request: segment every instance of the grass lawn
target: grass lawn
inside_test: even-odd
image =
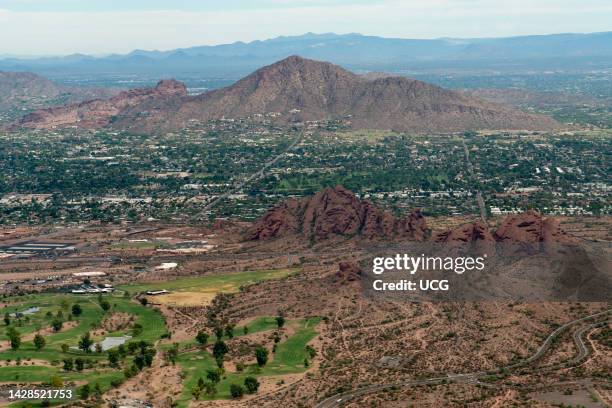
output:
[[[136,242],[122,242],[116,243],[110,246],[110,250],[135,250],[154,249],[161,246],[154,242],[143,242],[140,241]]]
[[[246,377],[251,376],[257,377],[266,376],[272,376],[302,372],[307,369],[304,365],[304,359],[308,357],[305,347],[316,335],[316,326],[321,319],[315,317],[287,323],[297,325],[296,332],[286,340],[278,344],[276,352],[271,356],[268,364],[262,368],[253,365],[246,367],[242,373],[232,372],[226,374],[217,386],[217,394],[213,397],[201,397],[205,399],[227,399],[231,397],[229,389],[231,384],[243,384]],[[206,370],[217,368],[216,363],[212,355],[206,351],[196,351],[179,355],[178,363],[181,367],[185,376],[183,387],[183,393],[178,401],[179,407],[186,407],[192,398],[191,391],[197,384],[199,378],[206,380]],[[271,327],[267,326],[275,318],[267,317],[257,322],[263,327],[268,327],[268,331],[276,327],[276,323]]]
[[[129,291],[130,293],[143,292],[150,290],[160,290],[164,289],[172,291],[203,292],[235,292],[242,286],[258,282],[264,280],[279,279],[290,275],[300,270],[296,268],[289,268],[288,269],[262,270],[199,276],[179,278],[166,282],[137,283],[124,285],[120,285],[118,289]]]
[[[23,335],[35,332],[42,328],[48,327],[54,318],[46,315],[50,312],[55,316],[60,309],[66,318],[70,312],[69,308],[72,304],[68,295],[57,295],[53,296],[43,295],[27,295],[10,298],[5,301],[5,306],[1,311],[3,317],[7,314],[22,312],[31,307],[40,307],[39,311],[29,315],[24,315],[21,317],[9,317],[11,324]],[[2,321],[0,328],[0,340],[7,340],[6,331],[1,329],[4,324]]]
[[[257,317],[248,324],[246,326],[249,334],[270,330],[274,329],[278,326],[274,317]],[[179,343],[179,349],[189,349],[199,344],[194,339],[180,342],[162,344],[160,347],[163,350],[167,350],[173,347],[175,343]],[[244,329],[245,325],[235,327],[233,331],[233,337],[245,336]],[[216,337],[213,333],[209,333],[207,344],[212,344],[216,341]]]
[[[290,337],[285,341],[278,344],[273,360],[264,367],[262,371],[262,375],[273,375],[286,374],[300,372],[305,370],[304,364],[304,360],[308,355],[305,349],[306,344],[312,340],[316,335],[315,327],[320,322],[319,318],[304,319],[299,321],[299,327],[294,335]]]
[[[0,352],[0,360],[15,359],[19,357],[23,359],[30,358],[53,360],[45,357],[47,353],[53,353],[56,360],[61,358],[61,345],[77,346],[80,337],[102,321],[106,315],[98,303],[98,298],[94,296],[78,296],[70,295],[70,305],[77,303],[82,307],[82,315],[74,318],[79,324],[75,327],[56,333],[45,335],[46,345],[42,351],[36,351],[32,341],[23,341],[19,350],[15,351],[9,350]],[[142,340],[153,342],[159,339],[166,331],[165,323],[162,315],[153,309],[144,307],[125,298],[113,296],[105,296],[111,305],[110,313],[126,313],[137,316],[136,323],[142,325],[143,329],[141,335],[133,336],[133,340]],[[53,319],[45,316],[47,307],[51,309],[54,316],[61,308],[61,301],[49,302],[49,298],[56,296],[43,294],[37,299],[30,300],[27,304],[32,306],[45,305],[36,315],[41,315],[41,327],[48,327]],[[130,329],[125,331],[110,333],[114,336],[126,335],[133,335]],[[15,327],[22,335],[27,334],[20,326]],[[63,311],[64,315],[68,315],[70,309]],[[1,332],[6,340],[5,330]],[[92,358],[95,358],[95,354],[91,354]]]
[[[112,336],[133,335],[132,341],[156,342],[167,330],[163,316],[151,307],[145,307],[129,298],[116,295],[103,296],[111,305],[110,311],[104,312],[96,296],[49,293],[29,295],[4,299],[6,313],[22,312],[31,307],[39,307],[40,311],[18,318],[11,318],[10,325],[20,333],[23,341],[17,351],[9,349],[0,352],[0,383],[28,383],[49,382],[53,376],[61,377],[65,383],[76,382],[79,387],[86,383],[93,387],[97,382],[103,391],[109,390],[112,381],[124,379],[123,368],[131,363],[132,357],[128,356],[121,369],[111,369],[106,365],[107,353],[87,353],[72,349],[65,353],[61,349],[62,345],[77,346],[82,335],[96,327],[111,313],[125,313],[136,316],[134,323],[140,324],[144,330],[135,337],[131,326],[108,334]],[[315,328],[319,318],[310,318],[286,323],[296,325],[296,333],[277,347],[277,351],[270,359],[269,365],[261,369],[254,365],[246,368],[244,373],[228,373],[218,386],[217,398],[229,398],[229,386],[233,383],[243,383],[245,376],[269,376],[304,371],[305,346],[316,334]],[[158,289],[167,289],[174,292],[226,293],[238,291],[241,286],[271,279],[281,279],[299,271],[296,267],[287,269],[265,270],[181,278],[166,282],[142,283],[123,285],[119,288],[132,293]],[[180,404],[185,407],[191,398],[191,391],[200,377],[205,377],[207,369],[217,367],[213,357],[206,351],[192,351],[180,354],[178,361],[186,375]],[[81,306],[82,315],[69,317],[77,325],[59,332],[44,334],[46,343],[42,350],[36,350],[32,340],[24,337],[50,326],[52,322],[59,314],[66,323],[75,302]],[[258,317],[248,324],[248,334],[276,329],[276,322],[273,317]],[[95,367],[86,369],[81,372],[63,370],[62,360],[78,358],[95,361]],[[21,401],[12,404],[13,407],[40,407],[40,402]],[[0,320],[0,341],[7,341],[6,329]],[[244,326],[234,328],[234,337],[244,336]],[[50,365],[30,366],[32,360],[46,360]],[[182,348],[195,345],[195,340],[181,343]],[[11,365],[20,359],[23,365],[17,366]],[[215,342],[215,337],[211,334],[209,342]],[[52,405],[58,405],[63,401],[52,401]],[[157,348],[163,349],[171,345],[163,345]],[[96,337],[95,341],[103,340]]]
[[[67,372],[62,369],[62,360],[80,357],[85,360],[106,360],[107,353],[87,353],[72,349],[66,353],[61,352],[61,345],[77,346],[81,336],[100,323],[106,316],[99,303],[97,296],[39,294],[25,296],[21,298],[9,299],[11,309],[23,310],[28,307],[40,307],[41,310],[29,316],[30,323],[19,326],[16,318],[10,323],[23,335],[36,331],[39,327],[48,327],[60,309],[66,320],[73,304],[78,303],[82,309],[82,314],[72,319],[78,322],[78,326],[56,333],[45,335],[46,344],[42,350],[36,350],[31,340],[23,340],[19,350],[7,350],[0,352],[0,382],[49,382],[52,376],[60,377],[66,382],[76,381],[80,384],[87,382],[92,388],[97,382],[103,391],[109,390],[112,380],[120,380],[124,378],[123,369],[113,369],[101,367],[86,369],[81,372],[72,371]],[[111,306],[109,313],[126,313],[136,316],[135,322],[143,326],[141,335],[134,336],[130,327],[111,335],[133,335],[132,341],[144,340],[152,343],[158,340],[166,331],[166,326],[162,315],[154,309],[145,307],[127,298],[115,296],[104,296]],[[14,361],[22,359],[22,364],[29,364],[30,359],[48,361],[52,366],[34,366],[30,365],[8,366],[3,361]],[[40,402],[36,403],[20,401],[11,405],[18,407],[39,407]],[[54,317],[46,316],[49,310]],[[5,340],[5,330],[1,330]],[[62,401],[54,401],[55,405]]]
[[[73,396],[72,401],[78,399],[78,393],[79,387],[71,387],[67,385],[70,381],[78,383],[85,382],[89,383],[92,388],[95,383],[99,384],[101,390],[104,392],[111,388],[111,382],[114,380],[119,380],[123,378],[123,372],[116,370],[93,370],[67,373],[58,368],[28,366],[30,367],[11,367],[16,370],[4,370],[0,375],[0,381],[39,382],[44,382],[55,376],[61,377],[64,382],[63,388],[73,389]],[[26,408],[42,407],[42,400],[32,400],[28,401],[22,401],[14,402],[8,406],[12,407]],[[51,405],[57,405],[66,404],[67,400],[51,400]]]

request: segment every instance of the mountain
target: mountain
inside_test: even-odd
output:
[[[284,202],[272,209],[257,222],[248,233],[248,240],[265,240],[293,235],[299,235],[309,240],[316,242],[337,236],[361,236],[368,239],[383,238],[400,238],[418,241],[422,241],[428,238],[430,233],[424,218],[419,210],[412,211],[407,217],[398,219],[390,213],[380,210],[367,201],[358,199],[355,194],[341,186],[327,188],[310,197],[299,200],[292,199]]]
[[[543,216],[539,212],[532,210],[505,217],[493,233],[483,222],[468,223],[438,234],[432,235],[425,218],[420,210],[414,210],[404,217],[397,217],[376,207],[368,201],[359,199],[354,193],[341,186],[324,188],[312,196],[299,199],[290,199],[280,203],[271,209],[252,225],[246,236],[248,240],[268,240],[293,236],[298,236],[317,242],[336,237],[358,237],[371,240],[380,239],[423,242],[427,241],[444,246],[469,248],[491,254],[497,250],[506,255],[531,255],[541,253],[552,253],[559,247],[579,247],[579,241],[562,229],[557,219]]]
[[[14,124],[12,128],[24,127],[38,129],[45,129],[78,126],[86,128],[100,128],[112,125],[113,120],[127,110],[134,106],[141,106],[147,103],[163,102],[165,105],[174,102],[181,104],[181,98],[188,96],[186,88],[182,83],[172,80],[162,80],[153,88],[136,89],[122,92],[115,96],[108,99],[96,99],[74,104],[37,110],[23,117],[18,123]]]
[[[155,92],[157,88],[136,90],[124,93],[105,103],[94,101],[62,108],[43,110],[24,117],[19,126],[34,128],[45,128],[57,126],[73,126],[98,127],[110,125],[114,128],[142,132],[169,131],[182,128],[192,120],[205,121],[213,119],[244,117],[260,114],[280,113],[274,120],[278,122],[310,121],[332,119],[349,119],[354,128],[381,129],[416,132],[447,132],[482,129],[552,129],[558,126],[551,118],[529,114],[405,77],[382,77],[370,80],[332,64],[292,56],[260,69],[230,86],[194,96],[187,96],[185,92]],[[175,81],[167,81],[182,89]],[[151,93],[154,97],[140,98]],[[128,98],[130,102],[118,102]]]
[[[79,54],[63,57],[49,57],[34,59],[0,58],[0,70],[22,70],[52,74],[59,72],[100,75],[125,73],[138,74],[184,76],[195,73],[210,77],[238,78],[259,67],[295,54],[314,59],[330,61],[354,70],[412,70],[461,70],[468,72],[494,70],[498,72],[543,71],[558,68],[590,70],[600,67],[608,68],[612,58],[612,32],[584,34],[559,34],[502,38],[469,38],[409,39],[387,38],[357,34],[308,34],[297,36],[279,37],[263,41],[241,42],[211,46],[201,46],[164,51],[137,50],[125,55],[114,55],[97,58]]]
[[[0,111],[7,111],[12,109],[25,111],[64,103],[81,101],[96,98],[105,98],[115,94],[119,91],[113,89],[103,88],[68,87],[59,85],[44,77],[32,73],[24,72],[0,72]]]
[[[0,109],[17,108],[35,98],[49,99],[58,97],[61,93],[60,88],[53,82],[43,77],[31,73],[11,72],[0,72]]]

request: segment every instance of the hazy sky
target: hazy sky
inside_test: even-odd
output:
[[[409,38],[465,37],[490,37],[567,32],[612,31],[612,0],[326,0],[222,0],[216,1],[196,0],[172,1],[150,0],[0,0],[0,54],[39,55],[82,53],[92,54],[123,53],[136,49],[168,49],[270,38],[281,35],[295,35],[311,32],[359,33],[378,36]]]

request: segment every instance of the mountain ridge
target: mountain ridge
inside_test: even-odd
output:
[[[389,212],[380,209],[367,200],[359,198],[351,191],[339,185],[334,187],[327,187],[310,196],[299,199],[288,199],[271,208],[250,227],[245,236],[247,241],[265,241],[295,237],[319,243],[334,238],[354,238],[376,241],[399,242],[403,241],[428,242],[449,248],[474,249],[481,253],[497,253],[512,256],[525,256],[541,253],[554,254],[559,248],[580,247],[579,240],[563,230],[558,219],[544,216],[536,210],[528,210],[521,213],[509,215],[503,218],[497,228],[493,229],[480,221],[468,222],[447,230],[433,234],[421,209],[414,209],[404,216],[396,216]]]
[[[121,72],[177,75],[205,71],[207,76],[240,77],[257,68],[294,54],[314,59],[325,60],[356,70],[410,70],[435,67],[461,69],[467,63],[469,70],[491,68],[508,70],[542,68],[565,67],[593,69],[594,57],[604,57],[602,64],[607,67],[612,57],[612,32],[593,33],[571,33],[493,38],[452,38],[418,39],[389,38],[358,34],[339,34],[329,33],[279,37],[248,42],[188,47],[162,51],[135,50],[127,54],[115,54],[103,57],[76,54],[63,57],[46,57],[25,59],[13,58],[0,59],[0,70],[21,70],[52,73],[61,68],[62,72],[95,73]],[[499,65],[500,60],[513,63]]]
[[[544,116],[530,114],[405,77],[383,77],[370,80],[330,63],[291,56],[273,64],[261,68],[232,85],[195,96],[187,96],[186,91],[167,95],[152,88],[124,92],[103,104],[95,101],[56,109],[38,111],[24,117],[16,126],[29,128],[43,128],[67,126],[110,126],[116,129],[142,132],[173,131],[184,127],[192,120],[203,121],[278,113],[273,120],[280,123],[337,119],[349,119],[352,127],[360,129],[378,129],[417,132],[450,132],[485,129],[548,130],[560,127],[555,121]],[[176,81],[169,80],[176,87],[185,88]],[[97,118],[90,121],[90,115]]]
[[[41,76],[30,72],[16,72],[0,71],[0,111],[4,111],[12,109],[17,109],[21,110],[35,108],[39,108],[51,105],[56,105],[63,101],[68,102],[78,102],[90,99],[101,98],[101,99],[110,97],[118,93],[118,90],[111,88],[77,87],[60,85],[47,78]]]

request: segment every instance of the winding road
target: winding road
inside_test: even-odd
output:
[[[448,373],[444,376],[418,380],[411,380],[367,386],[359,389],[338,394],[330,397],[317,404],[315,408],[331,408],[340,407],[346,403],[358,397],[392,388],[410,387],[419,385],[436,384],[448,381],[466,381],[481,384],[478,378],[488,375],[495,374],[504,370],[518,368],[529,364],[541,358],[551,346],[555,338],[562,334],[567,329],[586,321],[608,315],[612,312],[612,308],[608,310],[583,317],[569,322],[559,327],[548,336],[537,351],[530,357],[518,363],[492,370],[483,371],[461,374]],[[570,360],[560,365],[571,365],[576,363],[588,356],[589,350],[583,339],[583,335],[599,323],[595,323],[581,328],[573,333],[573,339],[578,349],[578,355],[574,357]],[[557,368],[559,364],[554,366],[544,368]]]

